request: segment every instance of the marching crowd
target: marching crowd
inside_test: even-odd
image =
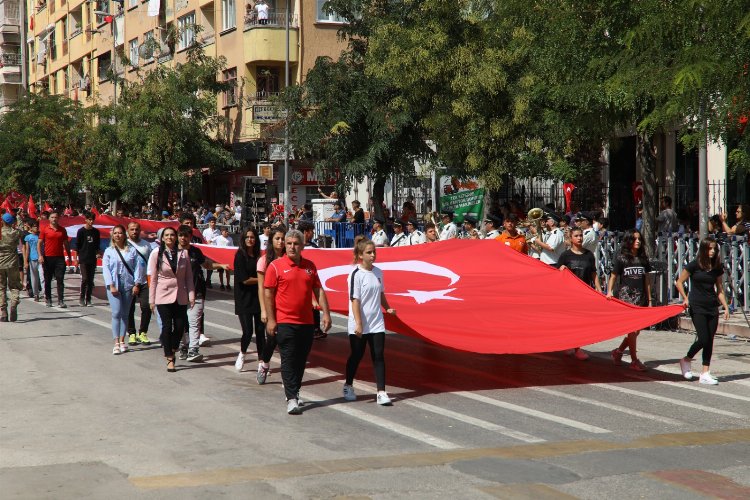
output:
[[[233,243],[226,227],[218,229],[215,215],[206,216],[202,240],[196,237],[196,213],[187,210],[179,215],[180,226],[161,228],[153,242],[146,239],[137,220],[111,228],[109,247],[101,252],[99,230],[93,226],[96,216],[88,211],[75,239],[81,280],[79,306],[91,306],[97,260],[101,258],[104,283],[112,320],[113,355],[123,354],[136,344],[150,345],[148,330],[152,317],[157,321],[168,372],[175,372],[176,360],[201,361],[200,347],[210,341],[203,329],[204,302],[213,271],[218,271],[221,289],[232,291],[242,335],[235,368],[242,372],[253,335],[258,356],[256,382],[263,385],[270,373],[269,360],[278,348],[288,414],[300,414],[299,392],[306,362],[315,338],[324,338],[331,325],[330,310],[313,262],[303,257],[303,249],[314,245],[314,224],[302,216],[293,230],[281,224],[264,224],[260,230],[250,227],[241,232],[234,262],[235,285],[231,288],[229,266],[209,259],[192,243],[201,242],[229,247]],[[571,214],[570,219],[549,212],[526,224],[526,235],[519,230],[519,219],[513,212],[502,218],[488,214],[480,231],[476,219],[466,215],[461,230],[453,221],[453,212],[441,212],[442,225],[429,221],[422,233],[415,218],[393,220],[394,235],[390,238],[385,234],[383,218],[373,218],[372,237],[357,236],[353,250],[353,268],[348,277],[349,303],[348,330],[351,351],[345,367],[346,378],[343,395],[348,402],[357,398],[352,385],[360,361],[369,345],[377,382],[377,402],[384,406],[392,403],[385,389],[385,314],[397,314],[385,298],[383,272],[375,265],[377,248],[431,243],[454,238],[494,239],[516,251],[573,274],[601,293],[603,289],[596,271],[594,254],[600,230],[606,228],[607,219],[587,213]],[[20,293],[24,289],[39,303],[43,292],[46,307],[52,307],[52,279],[56,281],[57,306],[64,309],[64,278],[71,252],[67,231],[59,223],[59,212],[52,210],[41,230],[37,220],[23,221],[21,230],[13,213],[3,213],[0,235],[0,322],[17,321]],[[730,315],[721,279],[723,272],[717,241],[709,237],[701,241],[697,258],[686,267],[675,284],[695,323],[697,338],[679,364],[686,379],[693,379],[690,361],[702,349],[703,365],[699,383],[715,385],[719,382],[710,373],[712,346],[722,305],[725,319]],[[639,229],[627,230],[607,284],[607,295],[637,306],[651,306],[650,268]],[[631,332],[610,355],[619,366],[627,349],[633,371],[647,370],[637,355],[637,332]],[[589,355],[578,347],[568,352],[582,361]],[[136,306],[141,312],[137,329],[135,319]],[[683,285],[691,279],[689,294]]]

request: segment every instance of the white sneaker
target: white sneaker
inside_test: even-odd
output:
[[[583,361],[589,359],[589,355],[583,350],[579,348],[580,349],[575,349],[574,357],[579,360]]]
[[[699,383],[701,384],[714,385],[718,385],[719,381],[708,372],[705,372],[700,375]]]
[[[120,349],[118,344],[115,344],[113,348],[112,353],[114,355],[119,355],[120,353]]]
[[[199,346],[203,346],[206,344],[210,343],[211,339],[203,334],[201,334],[199,338]]]
[[[350,385],[344,385],[343,390],[343,395],[345,400],[348,401],[356,401],[357,397],[355,392],[352,386]]]
[[[121,342],[120,345],[119,350],[120,348],[120,353],[125,353],[129,351],[128,346],[126,342]]]
[[[287,403],[287,413],[291,415],[298,415],[302,413],[297,400],[295,399],[290,399]]]
[[[691,362],[683,358],[679,362],[680,367],[683,377],[688,380],[692,380],[694,377],[691,370]]]
[[[392,402],[390,398],[387,394],[386,392],[378,392],[377,395],[377,404],[383,406],[391,406]]]
[[[241,372],[244,366],[244,353],[240,352],[235,363],[235,367],[236,371]]]

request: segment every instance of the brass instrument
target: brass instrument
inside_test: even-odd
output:
[[[543,209],[539,208],[533,208],[528,211],[527,216],[525,223],[526,227],[534,226],[536,230],[536,235],[532,235],[531,231],[527,231],[525,236],[528,244],[535,237],[542,238],[543,232],[541,221],[544,214]]]

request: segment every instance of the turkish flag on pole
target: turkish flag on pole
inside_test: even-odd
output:
[[[28,200],[27,209],[29,216],[35,219],[38,217],[37,213],[37,209],[32,196],[30,195]]]
[[[549,352],[588,345],[636,331],[682,313],[682,306],[642,308],[615,299],[610,300],[581,281],[569,271],[561,271],[515,251],[495,240],[449,240],[438,243],[378,249],[375,265],[383,271],[385,292],[390,306],[398,311],[397,317],[386,315],[386,327],[394,332],[422,338],[441,345],[464,351],[495,354]],[[302,255],[315,263],[332,311],[348,315],[347,275],[353,270],[351,249],[305,249]],[[232,264],[236,248],[198,245],[206,256],[220,263]],[[544,316],[555,320],[539,322],[540,307],[544,307]]]
[[[48,202],[45,202],[43,207],[43,211],[47,211],[49,212],[53,210],[53,209],[49,204]]]
[[[2,204],[1,203],[0,208],[3,208],[5,211],[10,212],[15,208],[11,205],[9,197],[6,197]]]
[[[565,210],[566,213],[570,212],[572,201],[572,195],[576,187],[573,183],[565,183],[563,185],[565,200],[566,205]]]
[[[643,188],[642,181],[634,181],[632,184],[632,188],[633,194],[634,204],[637,205],[642,202],[643,196]]]

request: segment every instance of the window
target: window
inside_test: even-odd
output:
[[[136,67],[139,65],[139,48],[138,39],[136,38],[129,41],[129,57],[131,66]]]
[[[236,27],[236,5],[235,0],[221,0],[222,8],[222,30],[227,30]]]
[[[57,47],[56,40],[56,29],[53,29],[50,33],[48,37],[50,57],[53,61],[57,56],[56,51]]]
[[[317,22],[329,22],[342,23],[346,21],[337,14],[333,12],[329,14],[323,8],[327,0],[317,0]]]
[[[193,45],[196,37],[195,29],[196,19],[194,12],[178,18],[178,27],[179,37],[177,50],[183,50]]]
[[[256,99],[267,99],[272,96],[276,95],[279,91],[280,73],[280,69],[273,67],[257,67],[256,86]]]
[[[97,75],[100,82],[103,81],[109,80],[111,76],[111,54],[112,53],[108,52],[98,57],[98,62]]]
[[[149,31],[144,34],[144,43],[148,48],[152,55],[153,53],[154,45],[154,38],[153,31]],[[145,58],[145,62],[150,62],[153,60],[153,56],[147,58]]]
[[[229,84],[229,88],[225,92],[224,97],[224,106],[235,106],[237,103],[237,68],[232,68],[223,72],[223,78],[225,82]]]

